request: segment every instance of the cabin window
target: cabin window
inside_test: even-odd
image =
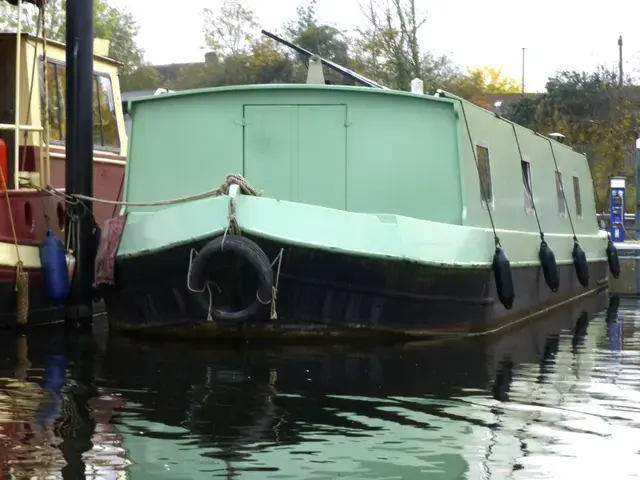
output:
[[[65,76],[66,78],[66,70],[65,66],[55,63],[47,62],[46,76],[46,80],[48,88],[48,113],[49,135],[52,140],[63,141],[66,135],[65,111],[66,89]],[[45,95],[43,83],[41,83],[41,93],[42,99],[41,106],[45,103]],[[45,109],[42,107],[41,116],[43,123],[45,120]]]
[[[581,198],[579,178],[577,176],[573,176],[573,180],[574,198],[575,202],[576,214],[578,217],[582,217],[582,211]]]
[[[566,206],[563,193],[562,180],[562,174],[556,170],[556,189],[557,193],[558,211],[561,217],[566,216]]]
[[[95,84],[94,85],[94,146],[116,149],[120,147],[116,116],[115,103],[111,81],[109,77],[102,75],[94,75]]]
[[[66,94],[66,66],[60,62],[47,60],[46,65],[46,75],[43,75],[43,61],[41,65],[41,116],[43,123],[48,112],[49,135],[52,141],[64,142],[66,138],[66,112],[65,108]],[[109,77],[103,74],[94,73],[93,124],[93,141],[95,149],[119,149],[120,145],[112,83]],[[48,108],[45,112],[44,103],[44,82],[46,78],[48,93]]]
[[[522,175],[523,179],[524,191],[525,205],[525,209],[527,213],[532,213],[534,208],[533,200],[532,185],[530,165],[530,162],[525,160],[521,160]]]
[[[489,150],[486,146],[476,145],[476,153],[478,165],[480,186],[481,190],[481,198],[484,205],[493,203],[493,194],[491,174],[490,163]]]

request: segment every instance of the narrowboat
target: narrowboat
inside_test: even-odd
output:
[[[607,288],[609,271],[617,275],[617,254],[606,232],[597,225],[592,176],[585,155],[550,137],[524,128],[452,94],[394,91],[370,82],[366,87],[325,85],[321,58],[311,57],[307,83],[234,86],[178,92],[132,100],[128,108],[132,121],[122,215],[107,222],[97,261],[96,278],[104,294],[112,326],[129,330],[149,329],[175,331],[179,324],[210,338],[247,335],[403,337],[490,332]]]
[[[18,320],[34,325],[60,320],[64,315],[64,308],[54,305],[43,287],[40,248],[49,230],[63,244],[70,233],[65,231],[68,201],[65,197],[66,125],[66,86],[65,45],[42,36],[23,32],[20,20],[15,32],[0,32],[0,59],[3,79],[0,98],[0,252],[0,327],[14,325]],[[127,140],[120,96],[118,71],[119,63],[107,57],[108,42],[96,39],[94,51],[94,123],[93,128],[94,196],[116,202],[122,195]],[[92,212],[97,226],[117,213],[117,205],[97,202]],[[16,291],[17,269],[28,284],[27,303]],[[41,1],[32,0],[28,2],[44,8]],[[18,311],[28,307],[28,316]],[[19,8],[23,2],[11,1]]]

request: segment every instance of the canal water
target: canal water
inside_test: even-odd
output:
[[[146,344],[97,332],[43,332],[26,336],[4,336],[0,341],[0,478],[189,479],[495,479],[632,478],[640,477],[640,442],[640,303],[597,298],[556,311],[553,315],[489,336],[381,347],[284,347],[272,350],[247,347],[225,350],[173,344]]]

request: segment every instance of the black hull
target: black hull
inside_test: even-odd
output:
[[[243,335],[263,333],[306,331],[310,335],[333,332],[369,337],[374,331],[386,336],[427,336],[446,333],[483,333],[504,327],[572,300],[606,289],[608,269],[605,261],[590,264],[590,285],[586,289],[579,284],[572,265],[559,266],[560,288],[555,294],[546,286],[540,267],[514,268],[513,275],[516,297],[513,308],[507,311],[497,299],[493,277],[491,270],[438,268],[359,257],[282,245],[253,237],[271,260],[285,247],[279,279],[276,307],[277,319],[270,319],[269,307],[265,307],[258,318],[253,318],[239,334]],[[132,330],[143,329],[158,331],[165,327],[184,325],[198,327],[181,333],[175,328],[170,328],[172,335],[203,336],[217,337],[224,331],[239,332],[238,325],[206,322],[208,301],[208,294],[195,294],[188,291],[186,283],[191,248],[201,249],[203,244],[175,248],[157,255],[149,255],[117,262],[116,267],[116,286],[103,289],[111,326]]]

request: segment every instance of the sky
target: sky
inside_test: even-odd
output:
[[[542,91],[548,77],[560,70],[590,70],[601,64],[618,68],[618,36],[623,35],[624,74],[640,75],[640,2],[629,0],[610,0],[605,3],[580,0],[542,0],[517,2],[504,0],[481,2],[477,0],[417,0],[417,4],[428,19],[422,31],[421,44],[424,49],[447,54],[461,67],[486,65],[496,68],[503,66],[503,74],[520,79],[522,75],[523,48],[525,48],[525,90]],[[158,64],[203,61],[204,53],[201,13],[204,8],[217,9],[222,0],[183,0],[179,2],[164,0],[108,0],[114,6],[128,9],[138,20],[140,27],[139,41],[148,62]],[[320,19],[348,31],[364,23],[359,4],[364,0],[317,0]],[[299,0],[244,0],[244,4],[256,12],[262,29],[275,29],[294,17]]]

